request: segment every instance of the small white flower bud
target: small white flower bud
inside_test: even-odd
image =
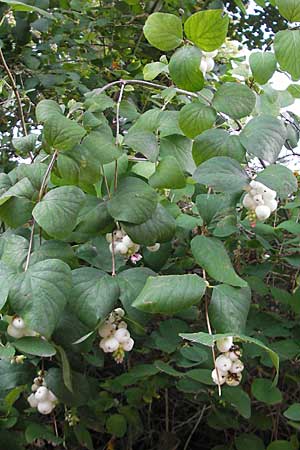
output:
[[[233,344],[233,337],[225,337],[216,341],[216,345],[219,351],[223,353],[229,351]]]
[[[130,339],[130,334],[128,330],[124,328],[119,328],[114,334],[114,338],[118,340],[119,343],[122,343],[128,341],[129,337]]]
[[[128,339],[128,340],[122,343],[122,348],[126,351],[128,352],[131,351],[134,345],[134,340],[131,338]]]
[[[27,399],[27,400],[29,404],[32,408],[36,408],[38,404],[38,402],[36,398],[35,399],[35,394],[33,393],[31,394],[30,394],[28,398]]]
[[[211,374],[213,382],[216,384],[224,385],[222,384],[224,384],[226,380],[227,372],[223,372],[220,370],[214,369]]]
[[[244,369],[244,365],[241,360],[237,360],[233,362],[230,371],[232,373],[237,374],[243,371]]]
[[[222,371],[222,372],[226,372],[230,370],[231,370],[232,362],[231,360],[224,355],[221,355],[217,357],[215,362],[216,368]]]
[[[37,408],[40,413],[44,415],[50,414],[54,408],[56,406],[50,401],[42,401],[38,403]]]

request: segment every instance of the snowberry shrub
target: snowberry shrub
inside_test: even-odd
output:
[[[195,448],[250,448],[254,441],[259,448],[299,448],[294,432],[300,425],[299,406],[293,393],[297,392],[299,343],[299,176],[285,164],[296,147],[300,130],[297,115],[281,110],[300,96],[298,86],[292,83],[287,91],[277,91],[268,82],[278,66],[297,81],[300,76],[287,40],[299,46],[299,29],[290,27],[276,34],[272,51],[255,53],[248,66],[243,56],[236,58],[228,51],[233,44],[225,40],[230,18],[220,10],[207,9],[186,17],[159,11],[147,17],[143,35],[152,46],[165,53],[159,61],[122,68],[121,58],[105,84],[106,70],[101,71],[100,85],[91,90],[81,83],[74,99],[69,96],[67,81],[53,98],[40,99],[35,106],[35,122],[27,120],[22,111],[27,103],[20,98],[19,111],[24,133],[13,142],[20,156],[14,169],[0,173],[0,302],[1,306],[0,393],[3,401],[0,437],[0,447],[28,449],[33,445],[63,445],[69,448],[164,448],[166,440],[174,439],[174,447],[186,449],[195,438]],[[298,15],[278,1],[279,12],[291,22],[300,20]],[[50,46],[60,61],[68,57],[59,50],[59,39]],[[77,2],[71,2],[75,10],[74,23],[81,20]],[[61,70],[74,81],[68,63]],[[35,7],[25,6],[35,14],[46,14]],[[6,64],[7,84],[14,79]],[[18,86],[12,83],[12,92],[17,96]],[[17,434],[8,436],[8,428]],[[42,27],[43,21],[31,25]],[[279,359],[284,369],[279,372]]]

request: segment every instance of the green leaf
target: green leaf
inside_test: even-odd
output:
[[[284,440],[275,440],[277,441],[273,441],[267,448],[267,450],[294,450],[295,447],[291,444],[291,442]]]
[[[251,300],[251,291],[249,287],[241,288],[237,288],[224,284],[223,285],[214,286],[211,301],[209,307],[209,313],[211,322],[213,327],[217,332],[222,333],[232,332],[233,333],[244,333]]]
[[[235,340],[237,339],[243,342],[253,344],[264,350],[268,353],[273,364],[276,370],[276,375],[273,384],[276,384],[278,380],[279,368],[279,358],[277,354],[258,339],[243,335],[239,335],[231,333],[221,334],[216,334],[212,335],[207,333],[201,332],[196,333],[181,333],[179,334],[183,339],[210,347],[212,347],[216,341],[225,337],[232,336]]]
[[[143,288],[149,276],[155,276],[155,273],[151,270],[145,267],[140,267],[136,268],[132,268],[121,272],[117,275],[117,280],[120,290],[120,299],[125,310],[129,317],[135,321],[139,323],[146,323],[148,318],[147,314],[143,313],[132,306],[132,304],[139,294]]]
[[[176,48],[181,44],[183,36],[182,25],[180,18],[172,14],[156,12],[150,15],[147,19],[143,29],[145,37],[151,45],[161,50],[166,51],[172,50]]]
[[[153,277],[149,277],[144,287],[134,302],[133,306],[143,311],[153,313],[172,314],[178,311],[185,309],[194,304],[199,303],[206,289],[206,283],[200,276],[187,274],[189,275],[177,275]]]
[[[7,237],[6,236],[2,238],[4,243],[3,248],[1,259],[8,266],[16,271],[22,271],[22,267],[25,260],[27,256],[29,247],[29,241],[22,236],[16,235],[12,235]]]
[[[55,355],[56,351],[54,347],[50,343],[45,340],[38,337],[33,337],[27,336],[20,339],[16,340],[13,344],[16,349],[23,353],[43,357],[50,357]]]
[[[169,156],[173,156],[176,158],[183,170],[189,173],[193,173],[195,169],[195,164],[192,157],[192,141],[185,137],[177,135],[173,135],[161,139],[160,144],[160,153],[161,157]]]
[[[181,129],[187,137],[191,138],[195,137],[204,131],[212,127],[215,121],[217,116],[215,111],[213,108],[204,105],[200,103],[195,102],[186,105],[180,110],[179,117],[179,125]]]
[[[273,52],[262,52],[258,51],[250,54],[249,61],[252,74],[254,78],[258,83],[262,85],[266,84],[273,75],[276,69],[277,62],[275,56]]]
[[[300,20],[300,5],[298,0],[276,0],[276,6],[278,7],[280,14],[290,22],[299,22]]]
[[[153,188],[140,179],[132,177],[127,177],[118,182],[118,188],[112,199],[108,201],[107,205],[108,211],[115,220],[119,220],[136,224],[141,224],[150,218],[154,212],[157,206],[157,194]]]
[[[237,275],[232,265],[231,261],[223,244],[221,241],[215,238],[211,238],[204,236],[196,236],[191,242],[191,246],[192,252],[197,263],[214,279],[221,282],[227,283],[233,286],[242,287],[247,287],[247,283]],[[223,264],[219,264],[221,260]]]
[[[15,270],[7,265],[2,261],[0,261],[0,309],[2,309],[6,302],[8,297],[8,295],[10,288],[14,283],[15,278],[16,274]]]
[[[248,14],[247,13],[247,11],[244,5],[242,0],[234,0],[235,4],[239,7],[244,15]]]
[[[238,83],[229,82],[221,85],[218,89],[214,95],[212,103],[213,107],[218,111],[224,113],[230,117],[234,119],[239,119],[250,115],[255,106],[256,101],[256,97],[252,90],[248,86]]]
[[[184,29],[188,39],[205,51],[209,52],[215,50],[221,46],[224,42],[228,31],[229,19],[227,15],[223,16],[223,10],[212,9],[211,10],[201,11],[194,14],[187,19],[184,25]]]
[[[38,439],[43,439],[58,445],[63,443],[63,439],[56,436],[52,430],[51,427],[37,423],[32,422],[26,427],[25,434],[25,438],[27,443],[30,444],[37,440]]]
[[[186,376],[190,378],[195,381],[197,381],[206,385],[214,385],[214,383],[211,376],[211,370],[205,369],[193,369],[186,372]]]
[[[289,85],[287,89],[290,94],[295,98],[299,99],[300,97],[300,85],[296,84],[292,84],[290,85]]]
[[[160,370],[162,372],[174,377],[181,377],[185,375],[183,372],[180,372],[176,370],[169,364],[165,362],[160,360],[156,360],[154,363],[154,366]]]
[[[286,138],[286,131],[282,122],[278,119],[272,116],[266,115],[261,115],[250,120],[241,132],[240,137],[242,145],[246,148],[247,152],[262,159],[271,163],[276,161],[283,146]]]
[[[61,241],[51,240],[43,242],[41,246],[37,248],[31,255],[30,262],[30,266],[38,262],[42,261],[46,259],[59,259],[66,263],[72,268],[78,267],[78,261],[76,257],[73,249],[70,244]]]
[[[235,438],[235,445],[237,450],[265,450],[264,441],[263,443],[262,439],[255,435],[250,433],[244,433]],[[231,392],[235,391],[237,389],[231,389]]]
[[[282,395],[279,389],[273,385],[271,381],[267,379],[260,378],[256,378],[253,382],[251,388],[252,394],[257,400],[270,405],[279,404],[282,400]]]
[[[157,167],[153,175],[149,179],[149,183],[152,187],[162,189],[162,188],[169,189],[179,189],[185,187],[186,181],[184,174],[180,166],[175,157],[171,156],[167,156],[162,158]]]
[[[217,191],[226,192],[241,192],[249,183],[247,175],[241,168],[240,164],[236,161],[228,157],[214,157],[204,162],[198,167],[192,177],[199,183],[212,187]]]
[[[184,46],[177,50],[172,56],[169,63],[169,72],[172,79],[175,84],[180,88],[188,90],[193,92],[201,90],[204,84],[204,79],[203,74],[200,70],[200,64],[202,53],[198,48],[191,46]]]
[[[282,165],[277,164],[275,165],[271,165],[259,173],[256,180],[264,184],[268,187],[276,191],[278,196],[284,199],[297,190],[297,180],[295,176],[292,171],[288,168]]]
[[[36,142],[38,137],[36,134],[29,134],[29,135],[21,137],[14,138],[12,139],[12,143],[15,149],[20,152],[28,153],[32,151],[34,151]]]
[[[46,122],[46,120],[50,118],[52,115],[57,116],[63,116],[63,114],[62,110],[58,104],[55,101],[46,99],[39,102],[36,107],[36,118],[38,122]]]
[[[245,419],[249,419],[251,416],[251,401],[248,394],[244,391],[242,387],[238,386],[234,390],[227,386],[222,387],[222,399],[234,406],[237,410]],[[252,448],[250,447],[246,447],[249,450]],[[243,450],[245,450],[244,446]],[[251,450],[255,450],[254,448]]]
[[[288,220],[280,223],[276,228],[279,229],[283,229],[293,234],[300,234],[300,223],[298,223],[292,220]]]
[[[74,186],[62,186],[54,189],[48,192],[39,203],[37,203],[32,212],[34,218],[41,227],[44,230],[51,236],[58,239],[62,239],[68,236],[74,228],[76,224],[78,214],[85,201],[85,197],[82,191],[78,188]]]
[[[283,414],[287,419],[295,421],[300,421],[300,403],[294,403],[286,410],[285,410]]]
[[[24,273],[17,275],[14,283],[9,292],[9,302],[15,313],[23,317],[27,326],[33,330],[48,338],[50,337],[56,326],[67,301],[71,287],[71,272],[68,266],[64,262],[54,259],[39,262],[32,266]]]
[[[143,73],[145,81],[146,80],[151,81],[156,78],[159,74],[164,73],[169,73],[168,66],[166,63],[160,62],[155,62],[147,64],[146,64],[143,69]]]
[[[108,417],[108,418],[106,422],[106,426],[107,432],[116,437],[121,438],[126,434],[127,428],[127,423],[126,419],[123,415],[119,414],[113,414]]]
[[[60,346],[56,345],[56,347],[58,350],[60,355],[62,366],[62,372],[64,384],[70,392],[73,392],[72,380],[72,376],[70,364],[66,353],[64,349]]]
[[[159,150],[157,139],[153,132],[147,131],[134,130],[131,132],[129,131],[126,135],[124,140],[125,144],[135,151],[137,153],[141,153],[145,155],[150,161],[155,162],[158,156]]]
[[[239,136],[229,134],[226,130],[220,129],[211,129],[205,131],[194,140],[192,151],[194,160],[197,166],[203,162],[213,157],[222,156],[227,156],[240,162],[244,161],[246,152],[240,141]]]
[[[46,11],[40,8],[30,5],[27,4],[20,1],[12,0],[1,0],[1,2],[7,4],[11,6],[13,10],[17,11],[34,12],[35,12],[49,19],[53,20],[54,16],[50,14]]]
[[[10,390],[14,389],[15,387],[30,383],[31,386],[33,376],[35,372],[34,367],[30,364],[26,362],[23,364],[11,364],[11,362],[0,359],[0,391],[2,396],[3,392],[6,393]]]
[[[150,219],[139,225],[124,223],[123,227],[126,232],[134,242],[143,245],[153,245],[157,242],[167,242],[171,240],[175,233],[176,228],[176,224],[175,220],[164,207],[160,204],[158,204],[156,209]]]
[[[48,145],[52,147],[56,150],[65,151],[71,150],[75,145],[79,143],[86,133],[86,130],[77,123],[59,114],[53,114],[48,117],[45,123],[43,133],[44,133],[44,137]]]
[[[72,270],[73,286],[70,302],[71,309],[83,323],[90,327],[95,327],[100,320],[104,320],[113,309],[117,301],[119,294],[118,284],[114,278],[99,270],[89,267],[82,267],[73,271]]]
[[[282,70],[287,71],[291,75],[293,80],[296,81],[300,79],[300,61],[298,56],[300,52],[300,30],[285,30],[277,32],[275,36],[274,43],[275,54],[278,62]]]
[[[88,161],[91,157],[94,152],[94,159],[100,164],[104,165],[113,161],[119,158],[122,154],[119,148],[115,145],[112,137],[104,132],[92,131],[83,140],[79,148],[82,155],[82,159]]]

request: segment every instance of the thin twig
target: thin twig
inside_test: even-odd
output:
[[[21,122],[23,130],[25,136],[27,136],[27,131],[25,119],[22,106],[21,98],[13,76],[7,64],[2,51],[0,47],[0,58],[3,66],[7,74],[9,79],[17,101],[20,115]]]
[[[204,405],[202,409],[198,419],[189,436],[184,446],[183,450],[187,450],[190,442],[193,435],[197,429],[204,415],[206,409],[206,405]]]
[[[56,150],[53,155],[49,164],[42,180],[41,186],[39,192],[37,203],[39,203],[41,200],[43,196],[47,183],[49,174],[50,174],[55,162],[58,155],[58,151]],[[26,272],[28,269],[33,245],[35,226],[35,220],[33,219],[30,238],[28,251],[26,259],[25,267],[24,271]]]

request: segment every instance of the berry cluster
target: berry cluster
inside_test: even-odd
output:
[[[233,337],[226,337],[219,340],[216,343],[218,349],[221,353],[216,359],[215,364],[215,368],[212,372],[212,378],[215,384],[222,385],[225,383],[230,386],[237,386],[240,384],[242,377],[242,373],[244,366],[240,359],[241,353],[239,346],[233,344]]]
[[[106,353],[112,353],[114,360],[118,363],[122,363],[124,359],[125,353],[131,351],[134,345],[134,340],[131,338],[130,333],[127,329],[127,323],[123,319],[125,313],[122,308],[118,308],[112,311],[107,319],[100,327],[98,331],[101,338],[100,344],[100,348]]]
[[[114,254],[120,254],[125,256],[130,257],[140,251],[140,245],[133,242],[129,236],[122,230],[115,230],[114,233]],[[111,254],[113,249],[112,237],[112,233],[106,233],[106,241],[110,243],[109,247]],[[149,251],[154,252],[158,251],[160,247],[160,243],[155,243],[154,245],[146,247]]]
[[[250,181],[250,188],[248,192],[243,199],[243,206],[250,210],[251,219],[255,212],[255,218],[261,221],[263,221],[270,217],[271,213],[277,209],[278,203],[276,200],[277,193],[263,184],[254,180]]]
[[[211,72],[214,68],[215,63],[214,60],[218,53],[218,50],[214,50],[216,51],[208,52],[202,51],[202,56],[200,64],[200,70],[203,74],[203,76],[205,76],[207,72]]]
[[[32,392],[27,399],[28,402],[32,408],[36,408],[41,414],[46,415],[51,413],[55,407],[58,401],[57,397],[56,397],[52,391],[47,388],[43,376],[39,376],[34,378],[34,382],[31,388]]]
[[[26,327],[24,320],[20,317],[18,316],[14,316],[11,322],[8,326],[7,331],[8,335],[9,335],[17,339],[21,338],[25,336],[36,336],[38,333]]]

